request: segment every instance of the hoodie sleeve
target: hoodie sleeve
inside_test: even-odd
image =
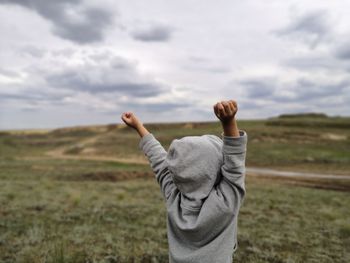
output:
[[[228,204],[229,208],[234,210],[239,209],[244,197],[245,193],[245,162],[246,154],[247,136],[246,132],[239,130],[240,136],[238,137],[234,137],[222,135],[223,141],[223,158],[224,162],[221,168],[222,179],[218,187],[223,197],[223,200]]]
[[[139,149],[142,150],[145,155],[148,159],[151,167],[160,186],[162,193],[167,200],[171,194],[176,187],[174,183],[168,169],[164,165],[164,161],[167,155],[167,153],[159,141],[155,138],[153,134],[149,133],[142,137],[139,143]]]

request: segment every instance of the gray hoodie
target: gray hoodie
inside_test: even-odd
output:
[[[222,135],[222,139],[214,135],[189,136],[173,140],[167,152],[151,132],[140,139],[139,147],[147,157],[154,172],[165,200],[167,211],[167,232],[169,247],[169,263],[231,263],[233,254],[237,247],[237,221],[239,210],[245,194],[245,162],[247,138],[246,132],[240,130],[240,137],[231,137]]]

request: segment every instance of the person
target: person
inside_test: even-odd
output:
[[[214,113],[221,122],[223,130],[221,138],[215,135],[187,136],[172,141],[167,152],[153,134],[148,131],[133,112],[126,112],[122,114],[122,120],[129,126],[135,129],[141,137],[139,147],[147,158],[158,182],[166,205],[167,213],[167,233],[169,249],[169,263],[227,263],[232,262],[234,253],[237,248],[237,221],[240,208],[245,195],[245,166],[247,135],[245,131],[239,130],[236,122],[237,104],[234,100],[217,102],[214,106]]]

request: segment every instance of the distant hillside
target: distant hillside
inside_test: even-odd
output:
[[[246,120],[238,119],[239,126],[244,126],[250,123],[260,123],[269,126],[278,126],[311,127],[339,128],[341,129],[350,128],[350,117],[336,117],[328,116],[323,113],[312,113],[282,114],[278,116],[266,119],[254,120]],[[38,129],[16,130],[0,130],[0,135],[13,134],[23,135],[28,134],[42,134],[49,133],[53,135],[68,135],[74,137],[81,137],[91,136],[106,132],[117,131],[129,133],[130,131],[125,124],[119,123],[108,123],[110,124],[88,125],[71,126],[51,129]],[[208,129],[211,130],[221,127],[218,120],[216,121],[184,122],[155,122],[145,123],[146,127],[155,132],[165,130],[183,129],[188,130]]]
[[[266,125],[277,126],[288,126],[309,127],[320,127],[339,128],[343,129],[344,128],[350,128],[350,117],[330,117],[323,113],[301,113],[299,114],[283,114],[276,117],[270,118],[266,120]]]
[[[314,113],[310,112],[312,113],[305,113],[289,114],[282,114],[277,117],[278,118],[328,118],[330,117],[323,113]]]

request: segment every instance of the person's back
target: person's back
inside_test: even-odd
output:
[[[237,247],[237,220],[239,211],[245,192],[244,182],[247,135],[244,131],[238,131],[234,117],[237,110],[235,102],[230,101],[216,104],[214,108],[216,114],[223,124],[224,132],[221,139],[215,135],[189,136],[173,140],[167,153],[156,138],[144,128],[142,124],[130,125],[126,114],[123,119],[127,124],[137,129],[141,137],[139,147],[149,159],[152,168],[160,185],[167,207],[167,225],[169,249],[169,262],[210,262],[225,263],[232,262],[232,255]]]

